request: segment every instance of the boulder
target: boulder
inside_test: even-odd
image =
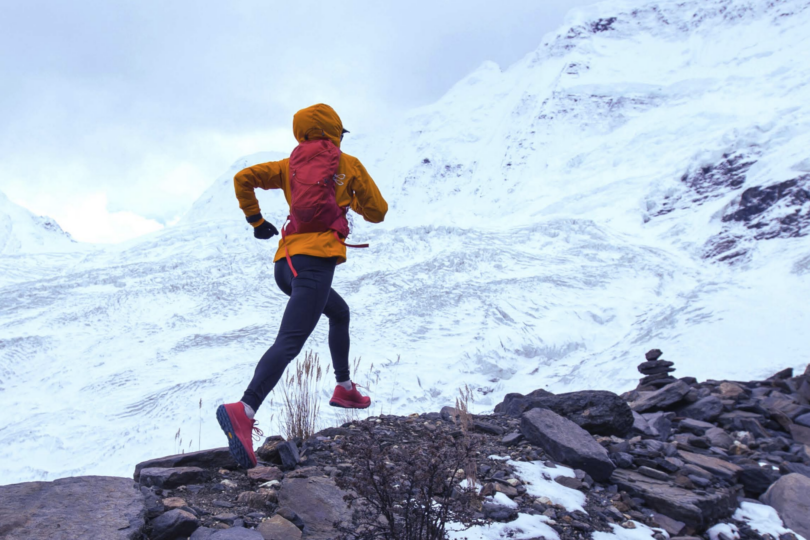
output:
[[[742,470],[741,467],[733,463],[709,456],[706,456],[685,451],[678,451],[678,457],[687,463],[690,463],[708,471],[719,477],[733,482]]]
[[[627,434],[633,426],[633,418],[631,409],[621,397],[609,391],[582,391],[555,395],[542,390],[533,392],[526,397],[519,394],[508,394],[503,401],[495,407],[495,411],[516,417],[531,409],[540,408],[548,409],[572,421],[592,434],[622,436]]]
[[[141,469],[139,477],[140,485],[148,487],[154,487],[172,489],[184,485],[201,483],[205,481],[206,475],[206,471],[198,467],[183,467],[171,468],[152,467]]]
[[[636,472],[621,469],[615,471],[611,477],[611,482],[631,494],[644,499],[650,508],[675,520],[680,521],[697,531],[702,531],[719,520],[728,517],[733,513],[737,506],[736,494],[732,490],[720,489],[713,493],[700,494],[678,487],[670,485],[670,483],[646,477]]]
[[[782,477],[772,485],[765,494],[761,496],[760,500],[776,509],[785,526],[806,538],[810,538],[810,497],[810,478],[796,473],[792,473]]]
[[[286,441],[282,436],[271,436],[266,438],[265,442],[255,451],[258,458],[264,461],[280,464],[280,460],[278,452],[278,446]]]
[[[189,512],[179,509],[174,509],[163,514],[152,521],[152,529],[151,540],[173,540],[190,536],[200,525],[198,518]]]
[[[552,458],[573,468],[582,469],[597,481],[606,481],[616,467],[609,458],[607,451],[586,431],[573,422],[547,409],[531,409],[523,414],[521,418],[521,431],[528,441],[544,449]]]
[[[288,507],[304,521],[304,533],[308,539],[328,539],[334,536],[334,521],[350,521],[350,512],[343,498],[345,493],[337,487],[331,478],[323,477],[313,477],[309,478],[297,478],[285,479],[279,494],[279,505]]]
[[[145,497],[129,478],[94,476],[61,478],[52,482],[32,482],[0,486],[0,538],[33,540],[84,539],[127,540],[141,539],[145,521]]]
[[[806,413],[795,418],[795,423],[802,426],[810,428],[810,413]]]
[[[136,464],[133,480],[139,481],[140,471],[145,468],[165,468],[188,467],[237,469],[238,465],[231,455],[229,451],[228,447],[224,447],[177,455],[168,456],[149,460]]]
[[[723,405],[720,399],[715,396],[707,396],[678,411],[678,415],[701,421],[708,422],[712,421],[718,418],[723,411]]]
[[[292,523],[279,515],[275,515],[268,520],[263,521],[256,529],[264,540],[298,540],[302,538],[302,532]]]
[[[679,380],[655,391],[644,394],[636,401],[631,404],[632,410],[641,413],[657,408],[662,409],[680,402],[689,391],[690,387],[684,382]]]

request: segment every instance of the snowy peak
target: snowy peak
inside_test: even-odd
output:
[[[10,201],[4,193],[0,191],[0,255],[15,255],[19,254],[73,251],[79,247],[78,243],[51,218],[42,216],[37,216],[24,208]]]

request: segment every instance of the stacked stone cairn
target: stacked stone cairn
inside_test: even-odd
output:
[[[639,389],[644,390],[654,390],[665,386],[677,380],[669,374],[675,371],[673,362],[661,359],[662,351],[658,349],[652,349],[646,353],[645,357],[646,361],[642,363],[638,366],[638,370],[644,377],[640,380]]]

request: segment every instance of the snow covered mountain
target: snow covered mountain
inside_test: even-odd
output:
[[[615,0],[572,12],[562,29],[545,37],[538,49],[504,71],[489,62],[461,81],[441,99],[384,133],[346,139],[343,150],[362,159],[391,205],[386,222],[376,227],[355,219],[354,240],[368,240],[373,248],[350,253],[334,284],[352,307],[353,354],[364,358],[358,382],[372,382],[373,413],[432,411],[450,402],[464,383],[476,390],[476,408],[491,409],[508,391],[594,389],[627,390],[639,376],[633,369],[646,349],[660,346],[683,374],[752,380],[781,367],[806,365],[810,286],[810,0]],[[266,154],[241,159],[208,190],[179,224],[127,243],[95,250],[68,262],[30,260],[32,256],[0,257],[2,268],[23,267],[28,270],[0,286],[0,482],[54,478],[77,473],[129,474],[132,463],[163,453],[222,444],[212,413],[218,403],[239,398],[261,353],[272,343],[286,299],[271,279],[275,242],[254,241],[232,194],[231,177],[241,167],[281,156]],[[287,213],[280,193],[262,193],[264,214],[279,225]],[[321,322],[309,344],[327,360],[326,323]],[[258,419],[270,424],[274,408],[267,404]]]
[[[0,255],[13,255],[35,253],[47,253],[67,251],[77,250],[77,242],[67,233],[51,218],[38,216],[9,200],[4,193],[0,191]]]

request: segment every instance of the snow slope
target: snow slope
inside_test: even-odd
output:
[[[490,409],[508,392],[546,388],[555,391],[596,388],[624,391],[639,377],[634,368],[647,348],[661,347],[683,375],[747,379],[810,362],[806,348],[810,290],[810,86],[810,1],[631,0],[607,2],[572,12],[562,29],[545,37],[538,49],[504,71],[489,62],[460,82],[436,103],[417,110],[388,132],[345,139],[344,151],[361,158],[392,207],[384,224],[373,226],[355,218],[354,240],[368,240],[373,248],[354,252],[338,270],[334,286],[352,306],[352,354],[364,358],[358,382],[371,382],[375,413],[432,411],[450,402],[464,383],[475,389],[478,409]],[[207,191],[179,224],[127,243],[95,250],[48,273],[0,284],[0,408],[0,482],[53,478],[79,473],[128,474],[136,461],[162,454],[223,443],[212,413],[221,401],[238,399],[259,357],[273,341],[285,300],[271,279],[275,242],[254,241],[233,196],[231,178],[243,166],[281,156],[266,154],[242,158]],[[287,213],[280,193],[261,193],[264,214],[279,225]],[[325,320],[310,339],[311,347],[328,359]],[[267,403],[258,417],[266,425],[278,408]],[[29,260],[0,257],[5,268]],[[340,421],[329,409],[324,422]],[[322,388],[325,403],[332,387]]]

